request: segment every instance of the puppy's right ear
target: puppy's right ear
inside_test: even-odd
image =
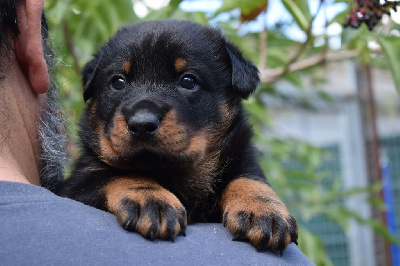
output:
[[[83,80],[83,84],[84,88],[83,95],[85,103],[92,97],[94,89],[93,85],[93,81],[96,75],[101,59],[101,54],[99,57],[97,56],[92,60],[85,65],[82,71]]]

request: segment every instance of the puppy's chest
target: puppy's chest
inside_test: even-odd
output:
[[[189,222],[199,222],[214,221],[214,219],[209,220],[211,216],[214,216],[214,209],[218,209],[217,203],[220,192],[221,180],[220,178],[213,169],[208,169],[208,171],[194,167],[190,167],[186,168],[156,168],[148,172],[148,177],[158,182],[163,187],[173,193],[182,203],[188,212]]]
[[[150,177],[158,182],[162,186],[178,196],[186,199],[200,199],[205,197],[210,194],[214,194],[214,189],[217,183],[218,178],[215,175],[213,171],[200,171],[196,169],[171,169],[165,168],[163,169],[158,169],[156,173],[153,173]]]

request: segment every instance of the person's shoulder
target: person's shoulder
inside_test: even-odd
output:
[[[8,182],[0,182],[0,228],[4,229],[0,237],[0,242],[6,243],[0,251],[0,257],[5,265],[46,265],[59,263],[63,264],[86,265],[96,264],[111,265],[124,265],[130,263],[138,264],[177,265],[199,265],[203,264],[216,265],[224,264],[235,265],[312,265],[308,258],[293,244],[289,245],[281,257],[279,253],[265,252],[258,252],[248,243],[232,241],[230,233],[220,224],[196,224],[188,226],[185,237],[181,236],[177,237],[174,242],[157,240],[153,241],[146,240],[138,234],[124,231],[112,214],[90,207],[66,198],[61,198],[45,189],[32,185]]]

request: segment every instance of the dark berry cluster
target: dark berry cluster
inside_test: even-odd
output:
[[[378,24],[384,14],[390,15],[390,11],[392,8],[395,12],[397,10],[397,6],[400,2],[400,1],[389,1],[383,0],[385,1],[375,0],[355,0],[355,6],[350,9],[350,12],[346,19],[344,23],[344,28],[349,26],[353,28],[358,28],[363,23],[365,23],[370,31]]]

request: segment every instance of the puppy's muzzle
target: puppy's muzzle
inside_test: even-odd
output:
[[[149,138],[156,133],[160,125],[160,120],[157,115],[157,114],[147,109],[140,109],[132,116],[128,119],[127,124],[130,133],[136,138],[145,140]]]
[[[138,102],[128,105],[123,108],[123,113],[125,117],[127,125],[127,128],[132,137],[139,140],[146,140],[150,138],[157,133],[164,115],[166,111],[160,105],[152,101],[147,100],[143,100]]]

